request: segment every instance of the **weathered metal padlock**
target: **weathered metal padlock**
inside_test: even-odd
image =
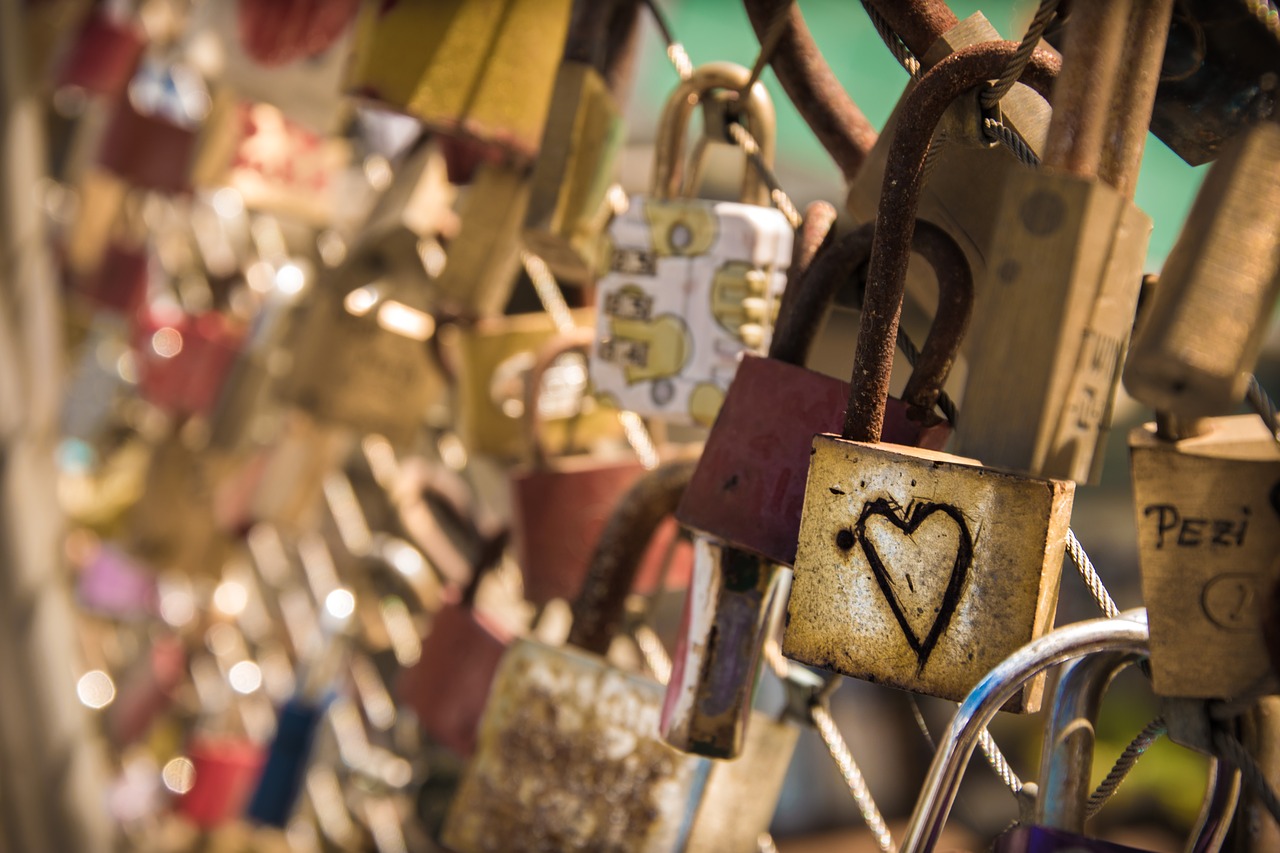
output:
[[[1151,222],[1131,201],[1158,75],[1153,71],[1144,82],[1129,78],[1153,63],[1159,68],[1160,51],[1144,51],[1151,39],[1167,31],[1169,4],[1132,4],[1132,16],[1165,13],[1163,28],[1154,20],[1137,36],[1126,38],[1129,3],[1074,8],[1062,72],[1055,83],[1054,109],[1040,170],[1018,170],[1006,177],[988,267],[993,273],[988,287],[978,293],[969,372],[964,395],[966,418],[957,431],[956,452],[1012,469],[1084,483],[1097,480],[1113,399],[1133,322]]]
[[[419,662],[401,674],[396,691],[415,712],[423,729],[431,738],[465,758],[471,756],[475,749],[477,727],[489,697],[494,674],[514,634],[500,621],[476,608],[475,600],[480,584],[491,569],[499,565],[507,539],[506,529],[483,536],[483,546],[472,576],[456,601],[448,602],[434,615],[428,632],[424,638]]]
[[[341,269],[318,282],[294,332],[291,369],[279,385],[280,396],[325,421],[337,423],[359,431],[383,434],[394,443],[407,442],[424,421],[429,406],[443,393],[443,379],[429,347],[437,324],[418,288],[401,286],[399,281],[380,277],[378,271],[357,265]]]
[[[752,168],[745,169],[740,203],[680,198],[684,138],[694,106],[721,90],[741,91],[750,79],[749,70],[730,63],[714,63],[700,67],[669,96],[659,125],[650,195],[632,197],[628,210],[612,221],[605,250],[609,271],[598,282],[596,294],[598,342],[592,353],[590,371],[598,395],[614,400],[619,407],[676,423],[712,424],[743,352],[767,348],[791,253],[794,232],[782,213],[768,206],[763,184]],[[765,88],[757,82],[743,102],[733,102],[759,146],[763,161],[773,161],[774,112]]]
[[[908,690],[960,700],[996,663],[1050,628],[1054,613],[1074,487],[1070,482],[1034,479],[982,466],[977,461],[926,450],[879,443],[914,223],[919,178],[900,186],[887,179],[873,243],[847,413],[841,434],[815,436],[806,489],[784,652],[796,660]],[[918,169],[927,155],[928,135],[893,146],[896,153]],[[927,92],[955,60],[944,60],[922,80],[915,94]],[[1024,692],[1011,709],[1032,710],[1038,705],[1038,684]]]
[[[983,133],[984,110],[980,107],[978,89],[950,104],[935,135],[934,150],[930,153],[929,179],[921,194],[919,218],[936,224],[962,248],[978,291],[987,289],[990,277],[989,254],[995,236],[996,220],[991,211],[998,206],[1006,175],[1023,167],[998,144],[993,144]],[[850,184],[845,207],[858,223],[874,222],[890,147],[903,113],[902,107],[915,84],[910,82],[865,160]],[[1001,121],[1020,136],[1036,155],[1042,153],[1051,112],[1047,101],[1026,85],[1018,82],[999,100],[998,111]],[[920,60],[926,69],[957,50],[1001,38],[1000,34],[981,12],[977,12],[946,30]],[[908,271],[907,296],[914,305],[932,306],[933,278],[927,268],[912,267]]]
[[[523,423],[524,376],[535,361],[534,353],[557,334],[555,324],[549,313],[541,312],[483,318],[470,327],[449,327],[442,342],[456,359],[458,376],[457,391],[457,429],[469,452],[519,460],[526,455],[528,443]],[[605,437],[619,437],[622,433],[614,410],[597,404],[593,398],[583,397],[573,386],[585,386],[586,377],[579,371],[560,371],[559,381],[573,394],[553,411],[543,410],[545,441],[550,446],[565,444],[570,426],[574,439],[586,445]],[[591,325],[595,316],[589,308],[571,311],[576,326]]]
[[[1242,699],[1280,691],[1280,683],[1267,655],[1263,629],[1266,599],[1280,578],[1280,449],[1262,421],[1252,414],[1201,420],[1185,437],[1162,435],[1153,423],[1133,429],[1129,436],[1142,587],[1151,625],[1151,674],[1154,691],[1163,696]]]
[[[497,147],[528,163],[536,154],[552,93],[555,73],[568,25],[571,0],[449,0],[427,4],[395,1],[366,6],[357,22],[353,57],[348,69],[347,90],[356,96],[369,97],[420,118],[431,129],[472,137]]]
[[[760,555],[778,564],[791,565],[795,558],[812,436],[841,429],[849,390],[847,382],[804,368],[810,347],[834,292],[866,261],[871,249],[873,225],[866,225],[841,238],[815,259],[778,321],[768,359],[745,354],[705,446],[695,475],[676,515],[682,524],[737,548]],[[972,282],[963,253],[941,229],[920,220],[913,245],[934,267],[941,291],[938,316],[902,398],[887,401],[884,441],[940,451],[950,435],[950,425],[932,412],[968,323],[972,301]]]
[[[681,754],[662,742],[657,729],[663,689],[656,681],[610,667],[602,658],[622,621],[623,602],[638,570],[643,544],[674,508],[691,468],[690,462],[665,463],[637,484],[612,516],[594,556],[589,579],[574,604],[574,620],[568,646],[555,650],[526,640],[515,643],[502,662],[481,727],[477,752],[467,769],[445,823],[442,843],[462,852],[508,850],[515,841],[531,849],[571,849],[686,850],[698,839],[703,809],[715,800],[723,770],[704,759]],[[767,823],[767,809],[755,809],[749,817],[738,810],[726,833],[700,849],[749,849]]]
[[[617,153],[623,141],[623,121],[616,94],[629,83],[631,45],[640,5],[633,0],[579,1],[573,7],[564,54],[557,74],[538,160],[533,168],[531,196],[522,233],[526,247],[542,258],[559,279],[585,284],[595,279],[599,238],[612,212],[606,200]]]
[[[524,584],[525,598],[541,607],[554,599],[573,600],[587,575],[590,558],[608,517],[619,500],[646,471],[637,458],[605,459],[590,454],[550,459],[545,443],[540,402],[545,371],[563,354],[578,351],[585,355],[594,339],[594,330],[580,326],[573,334],[554,340],[540,349],[525,381],[524,419],[532,452],[531,462],[512,471],[513,537]],[[636,592],[649,595],[660,581],[667,550],[675,545],[676,524],[669,518],[654,536],[636,579]],[[679,588],[687,582],[691,567],[687,548],[672,556],[675,564],[667,570],[665,586]]]
[[[1164,266],[1151,305],[1143,311],[1124,369],[1125,387],[1132,395],[1157,409],[1188,417],[1227,414],[1243,398],[1247,377],[1255,364],[1280,287],[1280,176],[1280,125],[1265,121],[1227,143],[1206,176],[1177,241]]]

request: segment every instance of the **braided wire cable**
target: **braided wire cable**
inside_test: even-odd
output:
[[[989,766],[1009,789],[1016,795],[1022,791],[1024,783],[1013,769],[994,739],[985,727],[979,735],[979,746]]]
[[[790,13],[794,0],[790,0],[786,3],[780,3],[775,10],[767,26],[764,38],[760,41],[760,49],[754,62],[747,82],[740,91],[740,98],[744,98],[753,86],[760,78],[765,67],[775,53],[788,24]]]
[[[914,343],[900,325],[898,330],[897,345],[910,365],[914,368],[920,356],[919,348]],[[944,389],[940,394],[936,405],[950,423],[954,426],[959,422],[958,407]]]
[[[922,70],[920,62],[874,7],[866,0],[862,0],[862,4],[877,32],[892,54],[913,79],[917,79],[921,76]]]
[[[1263,770],[1249,751],[1236,737],[1223,729],[1215,727],[1213,731],[1213,746],[1219,757],[1239,769],[1245,783],[1264,806],[1276,822],[1280,825],[1280,799],[1268,781]]]
[[[1255,375],[1250,374],[1245,399],[1250,406],[1261,418],[1268,429],[1276,440],[1280,441],[1280,421],[1276,404],[1260,383]]]
[[[758,143],[746,128],[737,121],[728,122],[728,131],[734,142],[743,150],[752,166],[757,172],[768,188],[774,205],[787,219],[793,229],[799,228],[802,223],[802,219],[796,207],[787,194],[782,189],[774,172],[764,161],[760,154]]]
[[[1093,598],[1106,617],[1112,618],[1118,616],[1120,611],[1104,585],[1093,564],[1073,530],[1069,529],[1066,542],[1066,551],[1080,574]]]
[[[1056,13],[1059,0],[1041,0],[1036,12],[1029,24],[1017,49],[997,81],[985,89],[980,96],[980,103],[984,109],[993,109],[1015,84],[1022,74],[1040,40]]]
[[[674,38],[673,31],[664,13],[654,0],[643,0],[644,4],[649,11],[654,22],[666,47],[666,55],[671,62],[681,80],[686,80],[692,75],[693,65],[683,45]]]
[[[1154,742],[1167,733],[1167,727],[1162,717],[1156,717],[1145,726],[1124,749],[1107,775],[1090,796],[1086,804],[1086,819],[1090,819],[1096,815],[1116,792],[1138,761]]]
[[[882,815],[872,797],[866,782],[845,741],[835,724],[825,702],[816,702],[811,705],[810,714],[813,723],[836,764],[879,848],[886,853],[895,853],[896,845]]]
[[[637,623],[631,630],[632,637],[644,660],[646,667],[658,682],[664,685],[668,683],[671,677],[673,666],[672,661],[656,632],[649,625],[642,623]]]
[[[1040,158],[1018,132],[998,119],[990,117],[984,117],[982,127],[983,133],[986,138],[1001,144],[1012,153],[1015,158],[1025,165],[1035,168],[1040,166]]]

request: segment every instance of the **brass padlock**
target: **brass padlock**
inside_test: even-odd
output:
[[[910,185],[894,188],[887,181],[873,247],[843,434],[814,437],[783,652],[799,661],[904,689],[960,700],[999,662],[1052,627],[1074,487],[1070,482],[1029,478],[944,453],[879,443],[914,221],[915,198]],[[1012,704],[1011,710],[1032,710],[1038,705],[1040,685],[1031,685]],[[922,79],[919,92],[948,77],[946,60]],[[910,148],[913,164],[922,164],[928,145]]]
[[[522,236],[529,249],[543,259],[558,278],[584,284],[594,279],[600,235],[612,212],[607,197],[616,157],[625,135],[616,93],[627,84],[625,71],[630,70],[630,46],[640,5],[632,0],[575,3],[563,59],[558,70],[540,152],[531,180],[532,188]]]
[[[1024,168],[1006,151],[983,135],[984,112],[979,103],[978,89],[950,105],[935,134],[928,181],[921,195],[919,217],[941,228],[963,249],[978,290],[986,290],[991,272],[989,256],[998,223],[992,212],[998,205],[1007,174]],[[846,208],[856,222],[874,222],[892,138],[902,116],[902,106],[915,85],[910,82],[848,189]],[[1025,84],[1017,83],[999,101],[999,114],[1003,123],[1018,134],[1036,155],[1042,153],[1051,112],[1047,101]],[[977,12],[947,30],[920,60],[928,68],[956,50],[1002,38],[982,12]],[[931,307],[936,288],[929,268],[913,267],[908,271],[907,296],[916,306]]]
[[[501,149],[527,163],[536,155],[568,24],[571,0],[441,0],[437,2],[388,2],[365,4],[356,26],[353,55],[348,68],[347,90],[354,95],[373,98],[420,119],[431,129],[470,136]]]
[[[761,206],[768,201],[763,182],[752,168],[745,169],[740,203],[678,197],[682,184],[684,136],[695,104],[712,99],[718,90],[740,92],[751,78],[749,70],[730,63],[713,63],[699,68],[668,97],[659,125],[650,195],[632,197],[628,210],[614,219],[609,229],[606,259],[610,267],[596,288],[598,343],[592,354],[590,370],[598,394],[612,399],[619,407],[672,422],[710,425],[714,420],[742,353],[766,349],[791,256],[793,230],[781,211]],[[757,82],[743,100],[731,102],[759,144],[762,160],[772,163],[775,114],[765,88]]]
[[[1252,414],[1198,421],[1187,436],[1160,435],[1153,423],[1133,429],[1129,436],[1143,597],[1147,605],[1151,630],[1151,674],[1154,691],[1164,696],[1243,699],[1280,691],[1280,684],[1267,656],[1263,629],[1266,599],[1280,578],[1280,448],[1261,420]]]
[[[430,347],[437,325],[420,289],[402,286],[398,280],[380,277],[379,270],[355,263],[318,282],[299,319],[291,347],[291,368],[278,385],[280,396],[321,419],[364,432],[380,433],[396,444],[408,442],[425,421],[430,405],[443,395],[443,379]]]
[[[511,459],[523,458],[528,444],[523,427],[525,376],[535,361],[535,352],[555,336],[556,328],[550,315],[540,312],[486,318],[469,327],[449,327],[443,341],[457,362],[457,432],[470,452]],[[561,398],[559,406],[550,405],[543,411],[545,440],[549,445],[564,444],[571,426],[576,441],[583,445],[607,437],[616,438],[622,436],[615,410],[597,404],[595,400],[575,393],[570,401]],[[590,308],[571,311],[576,326],[591,325],[594,316]]]
[[[769,808],[757,808],[748,816],[734,805],[735,821],[716,815],[723,836],[706,827],[702,810],[717,802],[716,792],[729,783],[728,766],[679,753],[661,741],[657,729],[663,689],[656,681],[610,667],[603,658],[621,623],[624,599],[634,580],[644,543],[674,507],[692,466],[685,462],[662,465],[635,486],[611,519],[594,557],[588,580],[573,606],[574,618],[568,646],[556,650],[528,641],[516,642],[503,660],[481,725],[478,749],[459,787],[442,834],[442,843],[460,852],[509,850],[516,839],[527,849],[648,851],[750,849],[767,824]],[[796,729],[779,722],[775,738],[761,725],[758,755],[767,760],[789,755]],[[764,783],[777,792],[781,776],[775,772]]]
[[[1152,407],[1186,417],[1226,414],[1243,398],[1247,379],[1255,364],[1280,287],[1280,138],[1280,125],[1265,121],[1228,142],[1206,176],[1177,241],[1164,266],[1151,305],[1143,311],[1124,369],[1125,389]]]
[[[1015,171],[1005,182],[988,268],[992,271],[990,286],[978,294],[969,374],[964,396],[967,417],[957,431],[956,452],[1035,475],[1089,482],[1097,479],[1114,394],[1133,321],[1151,222],[1131,201],[1141,150],[1140,135],[1135,159],[1122,143],[1147,127],[1154,97],[1154,78],[1147,87],[1117,83],[1122,63],[1159,63],[1160,53],[1143,52],[1147,40],[1166,31],[1154,20],[1140,38],[1126,39],[1128,2],[1074,9],[1061,73],[1055,84],[1055,105],[1041,169]],[[1134,17],[1156,6],[1138,3],[1131,6]]]

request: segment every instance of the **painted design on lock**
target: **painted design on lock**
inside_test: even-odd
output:
[[[964,591],[973,558],[973,539],[965,516],[953,505],[932,502],[912,503],[903,514],[896,503],[886,498],[878,498],[866,503],[853,530],[843,529],[837,534],[837,545],[847,552],[856,543],[861,547],[878,585],[918,661],[917,673],[922,672],[935,646],[949,625]],[[953,522],[957,531],[954,560],[951,565],[946,585],[936,606],[934,620],[922,637],[899,594],[899,583],[867,530],[868,522],[876,518],[883,518],[899,533],[911,539],[929,519],[940,514]],[[904,571],[901,576],[911,593],[916,593],[910,574]],[[916,607],[916,616],[924,615],[924,607]],[[926,572],[933,571],[934,566],[923,566]]]
[[[685,204],[671,203],[656,204],[644,203],[644,215],[650,226],[654,252],[657,257],[693,257],[707,254],[719,238],[717,220],[712,210],[700,201],[693,201]]]

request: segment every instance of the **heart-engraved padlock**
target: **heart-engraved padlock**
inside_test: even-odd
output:
[[[941,62],[923,78],[906,103],[921,106],[920,122],[909,135],[900,130],[891,152],[888,174],[913,176],[912,180],[886,180],[874,238],[845,424],[840,435],[815,436],[804,501],[784,652],[799,661],[910,690],[959,700],[998,662],[1052,626],[1074,486],[1069,482],[1032,479],[939,452],[879,444],[923,165],[929,142],[928,128],[967,80],[955,71],[970,61],[964,50]],[[1027,710],[1038,706],[1037,688],[1024,692],[1012,709]]]
[[[681,196],[684,138],[694,106],[725,90],[740,93],[750,79],[749,70],[729,63],[713,63],[696,69],[668,98],[659,125],[650,195],[632,197],[628,210],[612,221],[606,247],[609,272],[599,280],[596,293],[598,341],[589,367],[599,395],[612,398],[620,407],[676,423],[712,424],[743,352],[766,348],[791,255],[794,232],[783,213],[763,205],[769,199],[755,170],[745,169],[740,202],[717,202]],[[771,164],[774,145],[774,112],[764,86],[757,82],[743,100],[729,102],[759,143],[761,159]]]
[[[745,354],[706,444],[696,473],[676,515],[682,524],[784,566],[794,563],[812,435],[841,429],[849,388],[847,382],[806,369],[804,364],[832,295],[868,259],[874,228],[868,224],[843,237],[815,259],[779,318],[768,359]],[[932,412],[968,323],[972,299],[972,283],[966,262],[957,245],[936,226],[918,221],[913,248],[922,253],[936,272],[940,288],[938,315],[902,398],[887,401],[884,441],[940,451],[950,434],[950,425]]]
[[[586,284],[595,278],[600,235],[611,212],[606,197],[625,130],[618,101],[629,81],[634,34],[640,5],[633,0],[578,1],[573,6],[563,59],[558,70],[540,151],[531,179],[532,188],[522,235],[527,247],[542,258],[558,278]]]
[[[524,583],[524,597],[540,607],[554,599],[573,600],[586,576],[590,558],[607,520],[618,501],[644,473],[645,467],[635,458],[607,459],[589,453],[549,459],[543,428],[541,402],[543,383],[548,369],[563,356],[576,350],[585,355],[595,336],[591,328],[579,327],[572,333],[543,346],[526,378],[524,417],[532,453],[531,463],[512,472],[513,536]],[[673,565],[667,568],[665,586],[678,588],[688,581],[690,562],[688,549],[674,545],[677,532],[675,520],[667,519],[653,537],[636,580],[636,593],[651,594],[662,579],[666,552],[674,546]]]

